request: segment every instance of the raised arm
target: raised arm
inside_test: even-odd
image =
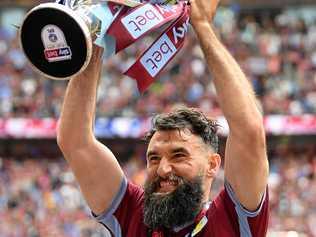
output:
[[[225,159],[225,177],[232,187],[242,205],[249,210],[255,210],[258,206],[267,185],[268,169],[268,162],[266,154],[266,150],[265,135],[262,116],[256,104],[256,100],[254,92],[251,85],[235,60],[219,40],[213,30],[211,25],[208,20],[211,11],[215,12],[218,0],[192,0],[191,5],[191,21],[204,54],[208,67],[214,78],[214,82],[221,108],[228,122],[230,130],[226,144]],[[207,14],[206,9],[210,9]]]
[[[58,144],[76,177],[82,192],[89,206],[95,214],[99,214],[108,208],[119,189],[123,178],[123,173],[116,159],[110,150],[101,143],[97,141],[93,133],[97,89],[102,67],[101,56],[103,51],[99,48],[95,48],[90,64],[85,71],[78,76],[70,80],[67,89],[62,110],[57,136]]]

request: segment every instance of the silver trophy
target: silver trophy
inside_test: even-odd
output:
[[[48,78],[60,80],[68,79],[76,75],[85,69],[91,59],[93,43],[100,33],[102,21],[93,14],[93,10],[99,5],[101,1],[83,0],[74,0],[69,3],[64,5],[56,3],[47,3],[41,4],[30,10],[26,16],[20,28],[20,41],[23,51],[33,67],[35,69]]]

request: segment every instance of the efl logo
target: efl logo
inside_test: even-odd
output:
[[[45,57],[48,61],[49,62],[53,62],[67,60],[71,60],[72,56],[72,53],[70,48],[67,43],[65,36],[63,32],[58,26],[49,24],[43,27],[41,34],[42,41],[45,49],[44,52]]]
[[[45,50],[45,58],[50,62],[62,61],[64,60],[71,59],[72,54],[70,49],[69,47],[65,47],[63,48],[57,49]]]
[[[136,39],[143,34],[153,27],[157,25],[163,21],[163,17],[156,8],[149,4],[147,4],[141,7],[140,7],[134,11],[130,14],[122,18],[121,21],[122,23],[134,39]]]
[[[140,60],[141,63],[152,77],[155,77],[161,70],[172,57],[175,54],[177,50],[174,45],[166,34],[163,34],[152,46],[143,56]]]

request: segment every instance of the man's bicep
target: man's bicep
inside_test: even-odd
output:
[[[249,138],[242,138],[231,134],[227,137],[225,156],[225,177],[235,191],[237,197],[242,205],[249,210],[255,210],[258,206],[262,198],[262,196],[266,188],[268,175],[268,163],[266,153],[265,141],[264,138],[257,137]]]
[[[113,199],[119,190],[124,176],[123,172],[113,153],[105,146],[97,141],[95,140],[84,147],[67,154],[64,154],[79,184],[84,197],[92,211],[96,214],[100,214],[110,206]]]

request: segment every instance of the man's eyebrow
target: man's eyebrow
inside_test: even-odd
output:
[[[178,148],[174,148],[169,152],[172,153],[182,153],[189,154],[189,151],[186,149],[182,147],[176,147]],[[159,153],[153,150],[149,151],[148,151],[146,155],[147,157],[152,156],[159,155]]]
[[[157,152],[152,150],[153,151],[149,151],[146,155],[147,157],[155,155],[159,155],[158,154]]]
[[[189,151],[186,149],[182,147],[178,147],[180,148],[175,148],[171,150],[171,153],[184,153],[189,154]]]

